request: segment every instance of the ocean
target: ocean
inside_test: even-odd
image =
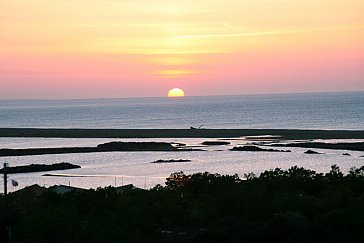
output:
[[[67,128],[186,128],[203,125],[207,128],[285,128],[308,129],[341,129],[364,130],[364,92],[341,93],[291,94],[230,96],[169,98],[104,99],[86,100],[0,100],[0,127]],[[232,147],[254,142],[244,137],[232,140],[224,139],[232,144],[219,146],[200,146],[207,139],[199,138],[127,139],[102,138],[9,138],[1,137],[0,148],[22,148],[84,146],[96,146],[101,143],[116,141],[151,141],[184,143],[188,146],[201,148],[206,151],[168,152],[115,152],[45,155],[10,157],[0,158],[0,163],[5,162],[12,166],[35,164],[48,164],[66,162],[81,165],[80,169],[50,172],[64,174],[69,177],[43,176],[44,172],[9,175],[9,179],[13,179],[19,182],[19,187],[15,188],[10,186],[8,190],[13,191],[36,183],[45,186],[61,184],[85,188],[126,185],[131,183],[142,188],[149,188],[165,182],[165,178],[174,172],[181,171],[186,173],[207,172],[225,174],[237,174],[241,177],[250,172],[258,173],[278,167],[285,169],[295,165],[321,172],[328,172],[331,165],[337,164],[346,174],[352,167],[360,167],[364,165],[363,152],[353,151],[314,149],[323,154],[311,155],[303,153],[308,149],[298,148],[280,148],[293,150],[291,153],[253,152],[229,151]],[[160,159],[188,159],[192,162],[178,163],[150,163]],[[353,142],[353,140],[334,140],[342,142]],[[350,156],[342,155],[350,152]],[[4,188],[0,187],[0,193]]]
[[[167,98],[100,99],[80,100],[0,100],[0,127],[5,128],[10,127],[57,128],[182,128],[204,125],[205,128],[278,128],[287,129],[291,128],[298,129],[348,129],[353,130],[364,129],[364,92],[347,92],[343,93],[323,93],[256,95]]]

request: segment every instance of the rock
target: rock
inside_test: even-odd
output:
[[[311,150],[307,150],[307,151],[303,153],[307,154],[321,154],[321,153]]]

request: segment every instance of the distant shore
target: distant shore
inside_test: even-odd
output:
[[[0,137],[33,137],[56,138],[237,138],[245,136],[260,136],[267,135],[280,136],[280,139],[296,140],[307,139],[364,139],[364,130],[311,130],[289,129],[52,129],[30,128],[0,128]]]
[[[69,147],[47,148],[36,148],[14,149],[0,149],[0,157],[7,156],[23,156],[32,155],[55,154],[78,153],[108,152],[145,151],[177,151],[178,149],[174,147],[169,143],[159,142],[111,142],[109,143],[100,144],[95,147]]]

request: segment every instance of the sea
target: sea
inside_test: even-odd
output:
[[[170,98],[77,99],[71,100],[0,100],[0,128],[7,128],[126,128],[176,128],[187,129],[191,126],[207,128],[270,128],[293,129],[326,129],[364,130],[364,92],[340,92],[332,93],[282,94]],[[9,179],[17,180],[19,187],[10,186],[9,190],[13,191],[34,184],[49,186],[61,184],[85,188],[93,188],[109,186],[120,186],[131,184],[141,188],[150,188],[158,184],[164,184],[165,178],[174,172],[182,171],[187,174],[207,171],[212,173],[229,174],[237,174],[241,177],[250,172],[258,173],[278,167],[285,169],[295,165],[322,172],[327,172],[331,165],[337,164],[345,173],[353,167],[364,166],[364,153],[360,152],[339,150],[315,150],[323,154],[313,155],[304,154],[305,149],[291,147],[292,153],[250,152],[240,152],[228,150],[234,146],[252,143],[254,140],[242,137],[233,140],[218,138],[232,144],[221,146],[202,146],[201,142],[212,139],[197,138],[179,139],[174,138],[154,139],[36,138],[0,138],[0,148],[60,147],[71,146],[95,146],[101,143],[115,141],[152,141],[184,143],[193,148],[201,148],[205,151],[171,152],[120,152],[25,156],[0,158],[0,163],[5,162],[12,166],[32,164],[49,164],[61,162],[67,162],[80,165],[80,169],[51,172],[52,176],[44,176],[44,172],[10,175]],[[170,163],[150,163],[159,159],[188,159],[192,162]],[[351,153],[344,157],[343,153]],[[349,142],[354,140],[341,140]]]

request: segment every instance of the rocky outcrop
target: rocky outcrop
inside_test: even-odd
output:
[[[307,154],[321,154],[321,153],[311,150],[307,150],[307,151],[303,153]]]

